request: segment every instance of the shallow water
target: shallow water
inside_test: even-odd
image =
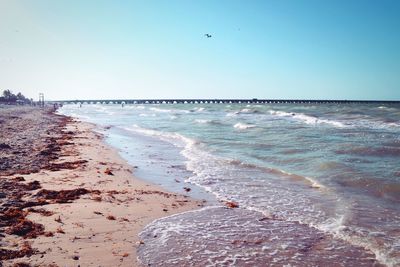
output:
[[[138,253],[145,263],[154,266],[305,266],[380,266],[375,259],[373,253],[368,252],[361,248],[349,245],[348,243],[317,230],[295,222],[267,218],[263,217],[260,213],[243,209],[230,209],[218,207],[209,207],[199,211],[186,213],[160,220],[146,227],[140,236],[146,243],[138,249]]]
[[[383,264],[394,266],[400,263],[400,107],[395,105],[335,104],[308,105],[288,104],[260,105],[220,104],[198,105],[183,104],[179,105],[127,105],[123,107],[116,105],[66,105],[59,112],[104,126],[112,126],[106,130],[108,142],[120,149],[122,155],[134,165],[139,165],[137,174],[177,192],[182,192],[184,182],[195,184],[198,188],[192,186],[195,197],[210,199],[204,191],[211,192],[219,201],[228,200],[238,202],[241,208],[236,211],[221,209],[207,209],[191,213],[179,215],[179,221],[194,231],[204,226],[204,222],[194,220],[200,213],[211,218],[208,230],[217,234],[225,228],[217,221],[229,217],[231,235],[242,238],[241,234],[265,236],[265,232],[257,232],[257,218],[264,215],[271,219],[267,227],[287,229],[291,231],[278,231],[279,238],[296,243],[290,253],[272,257],[268,255],[274,251],[257,249],[248,244],[242,244],[246,251],[237,262],[228,261],[227,265],[254,266],[256,258],[268,263],[279,259],[293,265],[300,265],[308,261],[309,265],[327,265],[311,258],[301,256],[301,239],[290,236],[298,231],[305,237],[323,236],[324,246],[334,246],[327,255],[325,249],[319,249],[313,252],[330,258],[339,264],[353,265],[353,262],[344,262],[348,254],[360,265],[372,265],[370,252]],[[156,264],[157,260],[149,256],[149,251],[157,250],[168,259],[180,248],[165,248],[158,242],[150,242],[153,230],[162,227],[167,234],[178,218],[174,217],[156,221],[142,232],[145,244],[140,250],[139,257],[143,262]],[[187,237],[185,251],[196,251],[200,262],[207,258],[223,259],[227,252],[219,245],[207,244],[206,240],[185,232],[185,236],[164,234],[170,244]],[[217,244],[226,244],[233,240],[222,235]],[[243,213],[236,219],[229,216],[233,213]],[[179,264],[183,264],[186,259],[180,259]]]

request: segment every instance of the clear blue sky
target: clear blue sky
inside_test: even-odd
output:
[[[110,1],[52,0],[0,0],[0,89],[11,89],[36,99],[41,91],[49,99],[163,98],[246,98],[367,99],[400,100],[400,1],[370,0],[270,0],[209,0]],[[205,38],[204,33],[212,34],[212,38]]]

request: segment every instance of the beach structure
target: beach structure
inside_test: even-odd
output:
[[[55,102],[65,104],[99,104],[97,103],[106,104],[120,104],[118,105],[127,104],[374,104],[378,103],[395,104],[400,104],[400,101],[392,101],[370,100],[318,100],[296,99],[260,99],[255,98],[251,99],[124,99],[114,100],[116,99],[98,100],[94,99],[88,100],[74,100],[52,101],[48,102]]]

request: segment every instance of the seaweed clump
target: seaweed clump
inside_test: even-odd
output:
[[[84,188],[77,188],[79,189],[66,190],[62,190],[58,191],[52,190],[43,189],[39,191],[36,195],[37,198],[40,199],[50,200],[55,203],[69,203],[74,200],[78,199],[82,195],[92,192]]]

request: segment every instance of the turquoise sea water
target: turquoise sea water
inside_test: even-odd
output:
[[[182,182],[192,184],[194,197],[207,198],[207,191],[219,201],[236,201],[241,208],[233,210],[226,209],[214,201],[211,207],[158,220],[148,226],[141,234],[146,244],[139,249],[139,258],[143,263],[152,265],[209,266],[229,265],[236,266],[264,266],[266,262],[278,266],[289,264],[296,266],[368,266],[383,264],[394,267],[400,263],[400,105],[342,104],[272,104],[266,105],[184,104],[166,105],[151,105],[66,105],[58,112],[98,124],[106,134],[108,142],[119,149],[121,153],[130,163],[139,167],[136,174],[178,192],[182,192]]]

